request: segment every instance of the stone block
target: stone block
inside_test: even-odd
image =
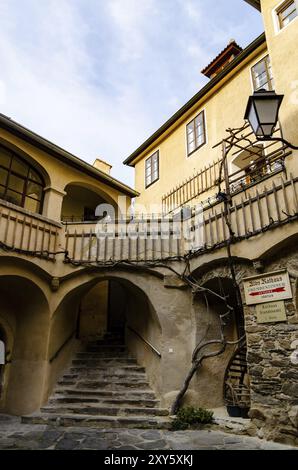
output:
[[[293,426],[298,429],[298,406],[294,406],[289,410],[288,415],[290,420]]]
[[[265,368],[263,374],[264,377],[269,377],[269,378],[273,377],[277,377],[278,376],[280,372],[280,368],[274,367],[267,367],[269,368]]]
[[[297,382],[296,384],[288,382],[286,382],[282,387],[282,393],[283,393],[291,397],[298,397],[298,386]]]

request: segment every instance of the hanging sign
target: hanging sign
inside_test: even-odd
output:
[[[281,270],[275,272],[259,275],[243,279],[244,288],[246,304],[251,305],[261,304],[261,303],[278,301],[292,298],[292,292],[288,272],[285,270]]]
[[[256,306],[257,323],[261,323],[282,322],[287,320],[286,311],[284,301],[280,301],[276,302],[273,302],[260,304]]]

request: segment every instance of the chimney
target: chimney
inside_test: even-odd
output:
[[[241,53],[243,49],[236,43],[234,39],[231,39],[229,43],[225,49],[206,67],[201,71],[205,76],[211,79],[217,75],[234,60],[236,56],[237,56]]]
[[[111,175],[110,174],[112,167],[113,166],[104,161],[98,158],[97,158],[93,164],[93,168],[94,167],[99,170],[109,175]]]

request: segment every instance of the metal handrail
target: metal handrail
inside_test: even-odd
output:
[[[135,335],[151,348],[153,352],[161,358],[162,356],[160,352],[149,342],[145,339],[136,331],[131,327],[129,326],[126,328],[135,334]]]
[[[76,334],[76,330],[75,329],[63,343],[56,352],[49,360],[50,364],[51,363],[58,357],[60,353],[64,348],[70,341],[75,335]]]

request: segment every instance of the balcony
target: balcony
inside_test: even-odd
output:
[[[61,249],[60,243],[61,229],[61,225],[49,220],[42,216],[28,211],[9,202],[0,199],[0,245],[1,249],[7,252],[15,252],[22,254],[29,255],[53,261],[55,258],[55,253]]]
[[[237,136],[236,142],[233,142],[233,152],[230,153],[226,161],[221,158],[215,159],[212,163],[198,171],[198,172],[176,187],[162,197],[163,213],[167,214],[175,212],[184,206],[194,206],[199,203],[210,204],[216,202],[216,195],[218,191],[218,184],[221,183],[221,189],[226,192],[228,190],[232,196],[248,190],[254,186],[259,184],[259,188],[264,188],[263,182],[277,175],[282,172],[286,173],[285,160],[293,152],[283,144],[278,142],[274,142],[260,143],[256,141],[249,127],[245,127],[243,134]],[[215,156],[218,148],[222,142],[214,147]],[[280,134],[279,128],[275,134]]]
[[[222,202],[217,201],[207,206],[200,212],[191,212],[182,220],[174,216],[135,219],[111,220],[107,221],[59,224],[0,199],[0,245],[4,252],[13,251],[25,256],[32,256],[53,261],[57,252],[67,253],[69,261],[76,263],[93,263],[109,266],[121,261],[128,263],[149,263],[161,261],[179,261],[186,255],[193,253],[202,254],[226,245],[231,237],[225,218],[229,217],[233,234],[233,243],[237,243],[278,227],[297,219],[298,211],[298,201],[297,190],[298,178],[291,175],[287,180],[280,175],[276,179],[270,181],[261,192],[256,184],[249,193],[241,192],[228,207]]]

